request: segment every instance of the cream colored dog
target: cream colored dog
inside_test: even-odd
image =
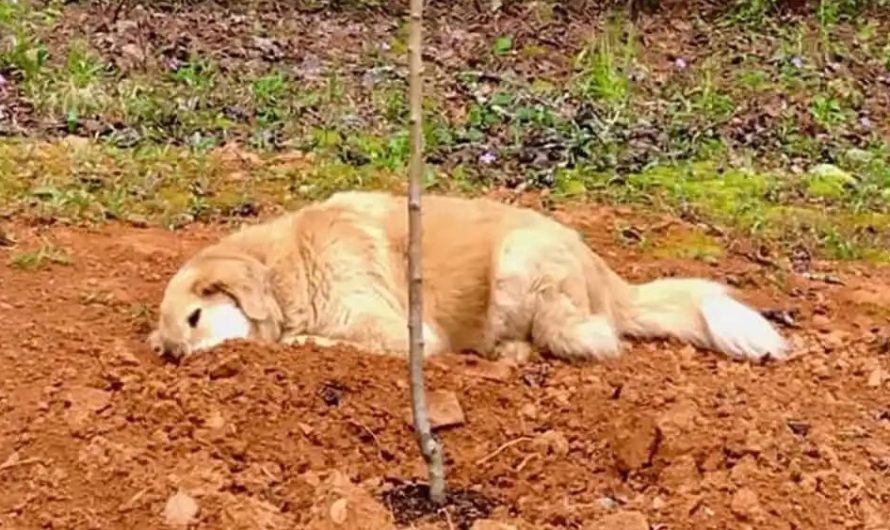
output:
[[[505,355],[524,357],[534,348],[561,358],[610,358],[620,354],[620,336],[673,337],[738,358],[785,357],[786,342],[758,312],[734,299],[726,286],[701,279],[663,279],[635,286],[624,281],[584,244],[578,233],[541,214],[489,200],[428,196],[423,199],[423,278],[425,354],[467,350],[494,357]],[[407,305],[407,199],[385,193],[343,192],[297,211],[229,235],[191,258],[169,281],[160,308],[159,326],[150,339],[156,350],[179,358],[230,339],[247,338],[293,344],[313,340],[320,344],[349,343],[369,352],[403,354],[408,352]]]

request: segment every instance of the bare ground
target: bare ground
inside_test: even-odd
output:
[[[100,228],[36,227],[12,221],[4,229],[21,250],[51,242],[69,252],[71,262],[29,271],[0,266],[0,528],[157,528],[163,525],[166,501],[180,489],[199,503],[194,528],[386,528],[392,512],[402,527],[469,528],[475,518],[491,518],[523,528],[620,528],[615,516],[632,529],[636,511],[654,528],[856,528],[876,530],[890,525],[890,333],[890,269],[812,262],[808,275],[780,274],[770,265],[732,256],[715,267],[699,261],[651,260],[635,248],[616,247],[612,233],[632,212],[568,205],[553,214],[579,228],[621,274],[637,280],[663,275],[705,275],[738,285],[775,318],[793,323],[784,329],[799,347],[799,354],[784,364],[750,365],[670,342],[634,342],[617,362],[575,365],[546,360],[519,367],[484,362],[472,356],[445,355],[428,363],[428,388],[456,393],[465,413],[465,424],[439,431],[446,449],[450,488],[464,500],[443,512],[413,521],[405,482],[426,476],[408,421],[407,368],[404,361],[351,351],[230,344],[178,366],[154,358],[143,342],[166,279],[190,253],[219,235],[224,227],[194,225],[180,232],[110,224]],[[684,222],[652,218],[646,227],[667,232],[685,230]],[[0,246],[5,262],[14,252]]]

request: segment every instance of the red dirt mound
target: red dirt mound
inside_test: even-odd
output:
[[[464,423],[439,431],[446,449],[450,488],[464,497],[461,506],[409,524],[405,483],[426,477],[408,420],[406,362],[352,351],[232,343],[176,366],[154,358],[143,342],[166,279],[189,253],[217,236],[221,228],[195,227],[177,233],[112,225],[97,229],[6,227],[18,248],[0,250],[4,259],[49,242],[68,251],[71,262],[34,270],[0,268],[0,528],[157,528],[181,522],[196,528],[389,528],[401,523],[430,528],[723,528],[887,528],[890,523],[890,349],[887,331],[889,271],[851,267],[826,275],[816,263],[808,276],[787,276],[778,283],[768,267],[730,258],[715,266],[693,261],[645,259],[639,250],[614,247],[611,212],[571,210],[556,214],[581,228],[592,243],[622,274],[639,280],[660,275],[701,274],[739,284],[754,300],[801,327],[788,329],[802,353],[787,363],[756,366],[669,342],[634,343],[616,362],[576,365],[544,360],[519,367],[488,363],[471,356],[443,356],[428,363],[428,388],[454,392],[463,407]]]

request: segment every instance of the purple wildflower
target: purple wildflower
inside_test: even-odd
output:
[[[687,61],[683,58],[681,57],[677,57],[674,61],[674,65],[679,69],[686,69],[688,65]]]
[[[490,151],[486,151],[486,152],[479,156],[479,162],[487,165],[493,163],[496,159],[495,154]]]
[[[804,63],[803,59],[799,56],[794,56],[791,60],[791,64],[796,68],[802,68],[804,64]]]

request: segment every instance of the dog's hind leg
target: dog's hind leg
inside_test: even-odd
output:
[[[521,340],[530,336],[532,344],[537,348],[564,359],[616,357],[620,351],[620,340],[613,324],[607,315],[592,313],[584,265],[576,252],[577,242],[561,234],[554,235],[550,230],[532,228],[517,230],[505,237],[496,258],[490,313],[490,328],[495,343],[512,340]]]
[[[607,359],[617,357],[620,353],[620,340],[612,323],[603,315],[589,314],[570,297],[556,288],[549,288],[540,294],[532,326],[532,338],[535,345],[550,352],[554,356],[566,359],[585,358]]]

